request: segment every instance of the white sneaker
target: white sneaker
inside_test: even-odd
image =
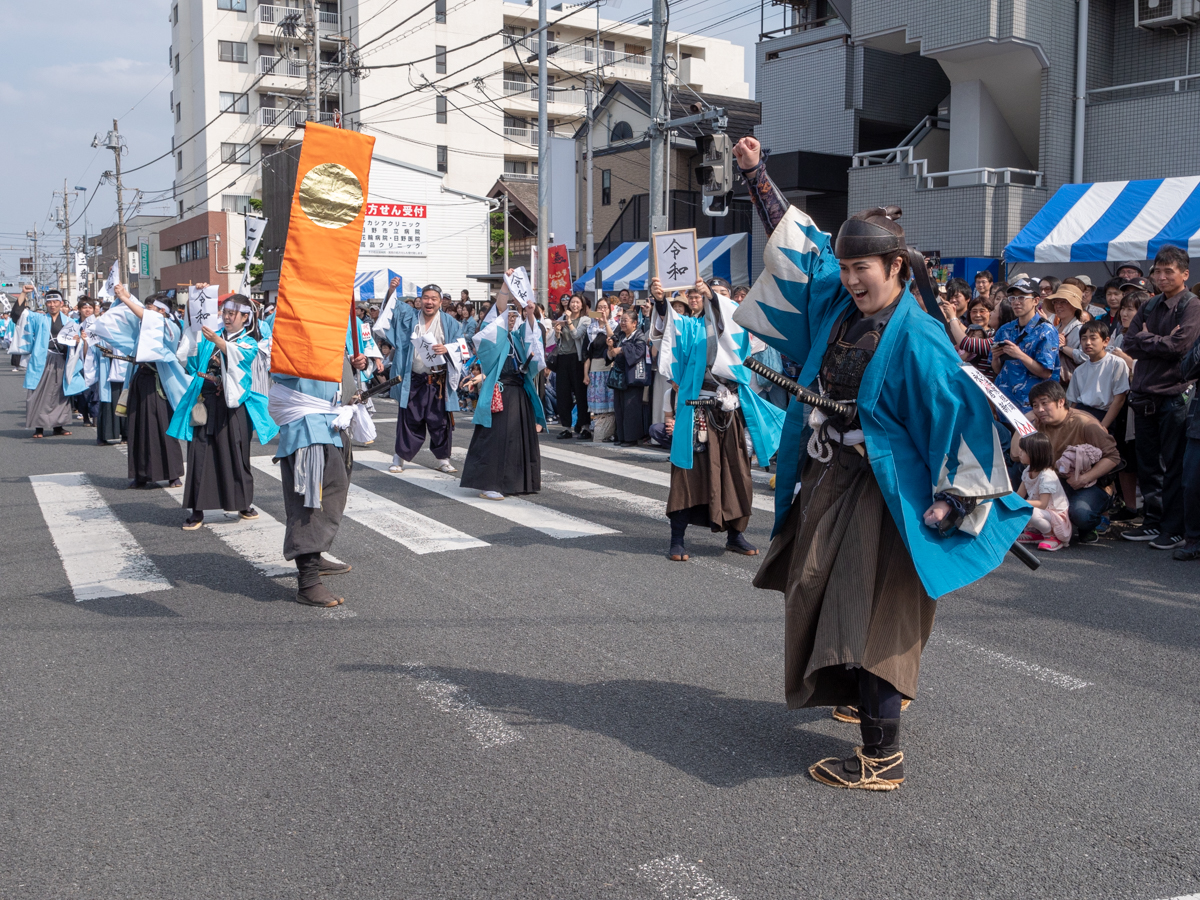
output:
[[[504,495],[502,493],[494,491],[484,491],[479,494],[480,498],[499,501],[504,499]]]
[[[404,472],[404,462],[397,454],[393,454],[393,459],[388,471],[394,474],[399,474]]]
[[[438,460],[437,471],[448,474],[452,474],[458,471],[454,468],[449,459],[445,460]]]

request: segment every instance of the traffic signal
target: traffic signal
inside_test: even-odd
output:
[[[704,196],[723,198],[733,190],[732,143],[729,137],[722,133],[715,133],[694,139],[703,164],[696,168],[695,173]]]

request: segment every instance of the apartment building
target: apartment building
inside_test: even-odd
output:
[[[850,211],[891,203],[904,209],[903,223],[913,245],[946,257],[1000,258],[1004,247],[1063,183],[1200,175],[1200,151],[1187,139],[1200,125],[1200,74],[1192,75],[1191,32],[1200,22],[1194,3],[1171,0],[863,0],[795,0],[792,27],[765,37],[756,47],[757,94],[763,105],[763,123],[756,133],[784,172],[784,189],[826,229],[835,229]],[[1080,47],[1086,68],[1081,178],[1077,176],[1075,99]],[[831,178],[844,163],[846,176],[841,193]],[[1087,7],[1087,31],[1078,29],[1080,5]]]

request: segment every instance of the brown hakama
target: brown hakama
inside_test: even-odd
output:
[[[754,581],[755,587],[783,591],[785,599],[785,692],[789,708],[858,704],[859,700],[858,673],[850,667],[862,667],[894,686],[906,699],[916,696],[921,654],[931,632],[936,606],[922,586],[910,555],[886,505],[868,460],[854,448],[834,443],[832,460],[823,464],[809,457],[802,474],[802,489],[780,533],[775,538]]]
[[[745,441],[745,427],[740,413],[733,413],[729,427],[722,433],[709,425],[707,451],[694,454],[692,469],[682,469],[672,465],[670,490],[666,510],[667,515],[686,509],[692,510],[688,524],[709,526],[714,531],[745,532],[752,511],[753,483]]]

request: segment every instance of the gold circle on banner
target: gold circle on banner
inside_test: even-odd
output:
[[[364,199],[361,184],[353,172],[344,166],[334,163],[326,163],[315,166],[304,177],[299,188],[299,202],[302,210],[318,226],[334,229],[342,227],[354,220],[362,209]]]

